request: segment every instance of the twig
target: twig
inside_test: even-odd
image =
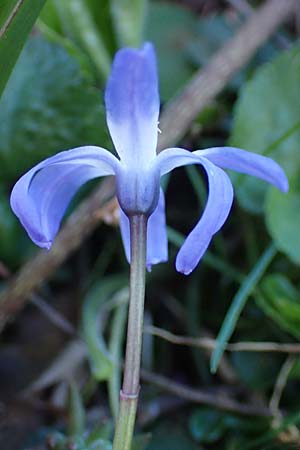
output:
[[[12,22],[17,14],[19,10],[22,6],[25,0],[19,0],[16,4],[3,26],[0,30],[0,39],[2,39],[8,30]]]
[[[231,343],[227,344],[226,351],[235,352],[262,352],[279,353],[300,354],[300,344],[296,343],[284,344],[286,343],[266,342],[246,342]],[[176,335],[166,330],[153,326],[148,326],[144,328],[144,332],[161,338],[173,344],[197,347],[203,349],[213,351],[217,344],[215,339],[204,337],[194,338],[196,337],[182,336]]]
[[[255,8],[249,4],[247,0],[227,0],[228,5],[229,4],[239,12],[247,18],[250,15],[255,11]],[[285,49],[289,47],[290,43],[286,37],[278,33],[276,33],[274,37],[274,41],[277,43],[279,48]]]
[[[191,388],[175,382],[168,378],[143,370],[142,369],[141,375],[143,380],[151,383],[161,388],[165,391],[170,392],[178,396],[191,402],[208,405],[220,409],[238,413],[245,415],[251,415],[263,417],[272,417],[269,408],[265,407],[259,407],[252,404],[241,403],[231,399],[229,397],[219,394],[220,393],[212,394],[200,389]]]
[[[167,106],[161,117],[161,126],[163,131],[159,144],[159,150],[169,145],[175,144],[188,129],[196,116],[224,87],[228,81],[252,56],[255,52],[288,17],[295,11],[297,2],[293,0],[268,0],[265,5],[256,11],[236,36],[217,53],[203,70],[199,71],[179,96]],[[2,292],[0,298],[0,330],[21,310],[33,291],[37,289],[45,280],[49,278],[70,253],[79,247],[86,237],[97,227],[100,222],[114,213],[114,201],[107,201],[114,193],[113,182],[105,180],[92,196],[85,200],[77,210],[72,215],[58,235],[54,245],[49,253],[41,251],[23,266],[16,276]]]
[[[111,179],[104,181],[102,184],[90,198],[82,203],[76,211],[72,214],[67,222],[58,235],[50,252],[43,250],[38,252],[37,255],[27,262],[13,280],[9,283],[7,288],[3,291],[0,297],[0,331],[23,306],[30,297],[33,291],[37,289],[57,268],[67,257],[70,253],[80,246],[82,242],[95,228],[102,220],[110,219],[111,212],[115,210],[115,199],[110,199],[113,193],[113,184]]]
[[[280,421],[282,419],[282,415],[279,409],[279,406],[283,391],[287,383],[289,375],[294,365],[295,361],[295,356],[289,355],[282,366],[279,372],[271,398],[269,403],[269,407],[272,414],[276,419]]]
[[[32,294],[30,298],[31,303],[35,305],[47,318],[51,323],[64,332],[73,337],[76,335],[76,331],[72,324],[61,314],[53,307],[49,304],[42,298],[36,294]]]
[[[205,68],[197,72],[185,89],[172,101],[167,106],[165,112],[160,121],[160,127],[162,131],[159,142],[160,148],[164,148],[178,142],[186,132],[192,122],[203,108],[209,104],[221,91],[238,70],[242,68],[245,63],[249,61],[256,51],[291,14],[296,11],[297,0],[269,0],[256,12],[252,14],[246,23],[241,28],[234,38],[231,40],[215,54]]]

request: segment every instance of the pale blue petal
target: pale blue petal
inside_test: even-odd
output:
[[[120,228],[122,240],[124,248],[127,261],[130,263],[130,248],[131,250],[130,241],[130,226],[128,217],[125,214],[121,208],[119,209],[120,215]]]
[[[116,54],[112,67],[112,71],[107,84],[105,98],[107,121],[111,136],[117,151],[122,161],[128,165],[140,166],[155,158],[157,141],[159,105],[158,83],[155,53],[151,43],[147,43],[139,50],[127,48],[119,50]]]
[[[203,156],[211,161],[211,162],[224,169],[231,169],[235,171],[245,173],[257,177],[274,185],[283,192],[288,192],[288,180],[283,170],[273,159],[237,148],[231,147],[217,147],[215,148],[210,148],[203,150],[199,150],[192,153]]]
[[[157,164],[160,169],[162,175],[172,170],[177,167],[192,164],[199,164],[203,166],[207,173],[209,186],[209,193],[206,207],[200,220],[188,236],[179,251],[176,260],[176,269],[181,272],[187,275],[193,271],[199,262],[208,247],[213,236],[223,225],[230,211],[233,199],[233,191],[231,181],[225,172],[213,164],[205,158],[200,156],[194,152],[192,153],[182,149],[176,148],[168,149],[161,153],[157,158]]]
[[[166,225],[164,192],[160,190],[159,202],[155,210],[148,220],[147,231],[147,255],[146,264],[149,271],[152,265],[168,261],[168,249]],[[120,208],[120,226],[123,243],[127,260],[130,262],[130,232],[129,219]]]
[[[207,203],[201,218],[197,224],[188,236],[179,251],[176,260],[176,269],[186,275],[190,274],[198,264],[208,247],[213,236],[223,225],[227,218],[231,208],[233,199],[233,191],[231,181],[225,172],[203,158],[202,164],[205,169],[208,176],[209,192]]]
[[[158,204],[155,210],[148,220],[147,237],[147,267],[149,271],[151,269],[151,265],[160,263],[168,261],[168,242],[166,226],[165,201],[164,194],[162,189],[160,189],[160,193],[159,200]]]
[[[49,249],[58,230],[60,223],[69,203],[76,192],[85,182],[97,177],[115,174],[120,163],[113,155],[106,150],[96,147],[82,147],[62,152],[38,164],[18,180],[11,193],[11,206],[32,240],[41,247]]]
[[[196,152],[191,152],[187,150],[180,148],[170,148],[163,151],[158,154],[156,159],[155,164],[160,173],[160,177],[178,167],[193,164],[201,164],[202,158],[197,155]]]

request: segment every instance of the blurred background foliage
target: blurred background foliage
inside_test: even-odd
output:
[[[233,211],[226,225],[214,239],[203,261],[191,276],[186,278],[175,272],[174,257],[183,237],[193,225],[205,203],[206,181],[201,172],[192,167],[178,171],[164,183],[167,194],[170,263],[154,267],[147,280],[146,309],[143,366],[148,375],[158,373],[178,384],[205,391],[213,401],[207,406],[191,402],[179,388],[176,396],[158,383],[143,384],[134,450],[227,450],[300,448],[300,366],[299,362],[300,334],[300,151],[300,55],[297,29],[287,26],[261,48],[248,65],[238,72],[219,97],[201,112],[180,144],[192,150],[227,143],[272,157],[284,167],[290,182],[290,191],[286,196],[254,178],[232,174],[236,195]],[[0,7],[0,210],[0,236],[1,288],[5,288],[7,278],[37,251],[9,209],[9,193],[15,180],[34,164],[58,151],[86,144],[94,144],[113,149],[106,125],[103,92],[114,53],[120,46],[138,46],[144,39],[154,42],[157,50],[162,108],[173,98],[224,43],[233,36],[245,18],[229,1],[95,0],[64,0],[30,1],[2,0]],[[116,415],[120,377],[119,363],[122,359],[128,297],[127,284],[128,267],[117,228],[101,225],[42,288],[31,304],[2,335],[0,349],[0,392],[5,418],[0,425],[0,447],[6,450],[111,449],[112,417]],[[223,350],[231,336],[234,343],[253,342],[254,350],[228,352],[222,360]],[[211,350],[203,348],[203,338],[214,339],[220,338],[210,361],[216,375],[209,370]],[[75,197],[71,210],[95,186],[92,182]],[[290,343],[299,346],[297,354],[273,350]],[[233,399],[242,407],[232,411],[227,405],[227,399]],[[269,350],[261,351],[264,342],[276,343]],[[190,341],[175,339],[173,335],[190,336]],[[16,21],[8,21],[17,6]]]

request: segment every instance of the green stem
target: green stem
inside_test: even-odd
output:
[[[144,312],[145,278],[146,254],[147,217],[143,215],[135,215],[130,218],[131,254],[130,277],[130,297],[127,338],[123,385],[120,394],[120,402],[117,422],[113,445],[113,450],[131,450],[132,441],[140,384],[140,370],[142,343],[143,320]]]

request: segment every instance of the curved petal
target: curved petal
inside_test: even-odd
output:
[[[179,167],[196,163],[201,164],[202,158],[194,152],[189,151],[181,148],[168,148],[157,155],[155,163],[156,166],[160,172],[160,176],[162,176],[176,168]]]
[[[206,207],[198,223],[187,237],[179,251],[176,260],[176,269],[186,275],[190,274],[196,267],[208,247],[213,236],[223,225],[228,216],[232,205],[233,197],[233,190],[231,182],[229,178],[225,172],[208,161],[203,158],[201,163],[207,172],[209,185],[209,193]]]
[[[245,173],[262,179],[274,185],[283,192],[288,192],[288,180],[283,170],[273,159],[254,153],[232,147],[215,147],[197,151],[193,153],[203,156],[218,166],[225,169],[231,169],[235,171]]]
[[[156,156],[157,135],[158,130],[159,99],[156,60],[153,46],[147,42],[140,50],[126,48],[118,51],[113,62],[112,71],[106,86],[105,98],[107,121],[111,136],[118,154],[125,164],[139,166],[148,162]]]
[[[192,164],[199,164],[203,166],[207,173],[209,186],[209,193],[206,207],[200,220],[188,236],[179,251],[176,260],[176,269],[186,275],[192,272],[199,262],[206,250],[213,236],[223,225],[231,209],[233,198],[233,189],[230,179],[224,171],[216,166],[207,159],[201,156],[196,152],[191,152],[178,148],[172,148],[164,151],[158,155],[156,163],[160,170],[162,176],[177,167]]]
[[[168,249],[166,225],[165,210],[165,203],[164,194],[161,188],[158,204],[154,212],[149,218],[147,228],[147,258],[146,263],[148,270],[151,270],[151,265],[168,261]],[[127,260],[130,262],[130,231],[129,220],[120,207],[120,226],[123,243]]]
[[[64,213],[69,203],[79,187],[89,180],[101,176],[115,174],[120,162],[108,151],[97,147],[81,147],[71,150],[62,152],[41,162],[21,177],[14,186],[11,195],[11,206],[32,240],[41,247],[49,249],[57,232]]]

